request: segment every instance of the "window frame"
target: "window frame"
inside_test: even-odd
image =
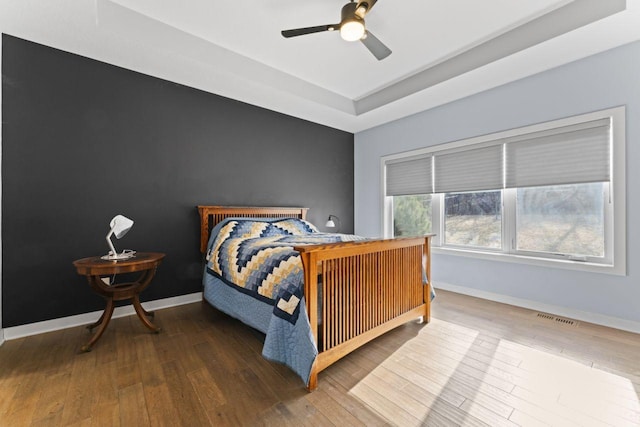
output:
[[[610,182],[605,187],[604,229],[605,253],[604,258],[571,259],[569,255],[552,254],[519,250],[515,249],[516,229],[516,202],[517,188],[502,188],[502,225],[502,250],[493,250],[484,248],[478,249],[443,244],[444,228],[444,193],[432,194],[432,231],[435,235],[432,240],[433,253],[439,253],[483,259],[583,271],[595,272],[626,276],[626,176],[625,163],[626,141],[625,106],[612,108],[522,127],[405,152],[382,156],[380,160],[381,182],[381,232],[385,238],[393,238],[393,196],[386,196],[386,163],[393,160],[433,154],[441,151],[475,146],[497,140],[550,129],[606,118],[611,119]]]

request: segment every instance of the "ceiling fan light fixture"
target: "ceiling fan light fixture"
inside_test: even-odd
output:
[[[365,33],[365,29],[364,24],[361,20],[356,19],[343,22],[340,28],[340,34],[342,38],[346,41],[355,41],[359,40],[363,37]]]
[[[377,0],[351,0],[341,8],[341,21],[337,24],[321,25],[280,31],[283,37],[288,38],[328,31],[328,32],[339,31],[343,40],[348,41],[359,41],[375,56],[377,60],[381,60],[389,56],[393,52],[370,32],[365,27],[365,22],[364,17],[369,13],[371,9],[377,2]]]

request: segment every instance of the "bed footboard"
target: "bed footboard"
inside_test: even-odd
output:
[[[430,316],[430,288],[424,281],[424,273],[430,279],[430,236],[340,243],[325,245],[301,246],[295,248],[301,255],[304,271],[306,306],[312,330],[319,352],[310,377],[308,390],[316,389],[318,373],[347,354],[378,336],[410,320],[421,317],[428,323]],[[318,301],[318,277],[322,280],[322,291]]]

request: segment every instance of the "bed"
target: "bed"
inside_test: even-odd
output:
[[[285,364],[298,373],[310,392],[317,387],[318,373],[367,342],[402,324],[417,319],[429,323],[432,292],[429,282],[431,266],[431,236],[374,240],[359,240],[349,236],[318,232],[312,224],[306,222],[307,208],[203,206],[198,206],[201,222],[200,250],[205,256],[203,298],[214,307],[265,333],[263,357]],[[257,287],[232,283],[240,268],[228,274],[219,264],[226,258],[241,257],[247,247],[253,247],[259,240],[237,243],[236,236],[253,238],[267,235],[269,239],[280,239],[279,234],[286,235],[278,247],[288,246],[293,251],[286,260],[296,260],[300,284],[288,277],[280,284]],[[264,288],[278,288],[271,299],[263,292]],[[260,256],[253,256],[250,260],[255,261]],[[258,264],[256,271],[263,268]]]

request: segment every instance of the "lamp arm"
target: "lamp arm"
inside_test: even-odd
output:
[[[107,233],[106,240],[107,242],[112,254],[115,255],[118,253],[116,251],[111,240],[111,236],[115,233],[114,232],[112,228],[108,234]]]

